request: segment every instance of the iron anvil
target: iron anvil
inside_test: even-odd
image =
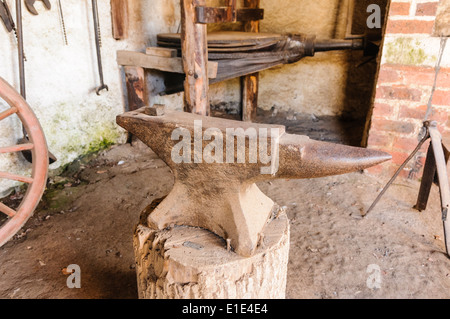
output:
[[[182,112],[149,112],[151,108],[143,108],[117,116],[117,123],[149,146],[171,168],[175,179],[173,188],[166,198],[157,206],[147,218],[148,227],[159,230],[175,225],[180,225],[204,228],[229,241],[236,253],[242,256],[251,256],[254,252],[264,228],[271,219],[275,203],[260,190],[255,183],[266,180],[314,178],[347,173],[364,169],[389,160],[392,156],[380,151],[348,146],[313,140],[306,136],[285,133],[285,127],[280,125],[258,124],[204,116]]]

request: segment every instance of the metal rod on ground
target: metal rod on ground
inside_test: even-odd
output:
[[[425,142],[430,136],[429,129],[428,130],[429,124],[429,122],[424,122],[424,127],[426,128],[426,132],[425,135],[419,143],[415,150],[412,152],[410,156],[406,159],[383,189],[370,207],[367,211],[365,215],[363,215],[363,217],[368,215],[367,214],[371,211],[372,211],[381,198],[392,184],[407,164],[415,155],[420,149]]]

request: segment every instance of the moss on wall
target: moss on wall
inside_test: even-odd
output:
[[[393,41],[386,44],[386,48],[384,52],[384,58],[387,63],[409,65],[422,65],[427,61],[428,57],[423,48],[421,48],[421,44],[418,40],[411,38],[398,38]]]

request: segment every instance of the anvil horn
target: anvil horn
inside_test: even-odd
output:
[[[285,134],[280,138],[279,145],[279,154],[280,162],[276,177],[279,178],[299,178],[315,178],[327,176],[344,174],[365,169],[374,166],[391,159],[390,155],[381,151],[332,143],[313,140],[305,136],[289,134]]]
[[[249,123],[222,119],[181,112],[168,112],[159,116],[146,115],[147,107],[117,116],[117,123],[144,142],[171,168],[175,178],[174,187],[166,198],[147,216],[147,226],[160,230],[173,225],[181,225],[205,228],[225,239],[231,239],[231,245],[237,253],[243,256],[251,256],[257,247],[260,234],[271,217],[275,203],[258,189],[255,182],[281,178],[310,178],[341,174],[364,169],[378,164],[390,159],[389,155],[383,152],[311,140],[306,136],[287,134],[283,126]],[[180,140],[173,139],[175,130],[181,130],[189,136],[186,149],[194,151],[181,162],[173,160],[173,150]],[[250,160],[255,153],[261,154],[261,144],[252,149],[252,143],[268,135],[269,131],[266,147],[271,158],[270,164]],[[200,145],[200,151],[206,150],[205,146],[211,145],[213,140],[222,142],[215,145],[214,151],[204,155],[203,160],[195,159],[195,149]],[[211,161],[209,155],[230,154],[226,161]],[[239,158],[238,149],[233,149],[239,138],[245,154]],[[215,138],[201,139],[207,131],[216,133]],[[233,153],[228,153],[227,144],[232,141]],[[202,127],[196,131],[195,121],[201,121]],[[233,130],[234,134],[230,140],[229,129]],[[263,173],[262,168],[270,169],[267,173]],[[196,144],[196,136],[202,140]]]

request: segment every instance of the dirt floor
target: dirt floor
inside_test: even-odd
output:
[[[419,188],[419,181],[397,180],[369,215],[362,217],[388,179],[372,177],[360,172],[345,175],[306,180],[280,180],[258,184],[262,191],[286,209],[291,222],[291,244],[287,283],[287,299],[348,298],[450,298],[450,261],[445,255],[438,189],[433,187],[427,211],[419,212],[413,209]],[[137,290],[132,241],[133,230],[141,212],[152,200],[166,195],[172,187],[173,179],[170,170],[152,151],[140,142],[112,147],[90,160],[84,159],[73,163],[62,176],[53,178],[39,208],[15,238],[0,248],[0,298],[137,298]],[[69,289],[66,284],[67,276],[63,269],[72,264],[80,265],[81,272],[81,289]],[[313,119],[315,129],[328,126],[326,119]],[[320,139],[321,130],[310,131]]]

